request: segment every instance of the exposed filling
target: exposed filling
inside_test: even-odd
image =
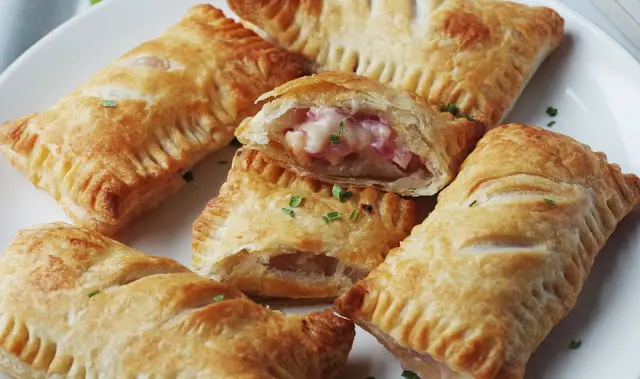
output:
[[[376,115],[357,112],[353,114],[343,109],[328,107],[313,107],[290,110],[280,121],[283,125],[284,140],[292,155],[303,165],[307,166],[316,162],[324,162],[328,167],[327,173],[334,175],[351,176],[367,176],[371,174],[388,179],[397,179],[425,169],[426,160],[411,152],[403,143],[385,120]]]
[[[413,372],[423,379],[473,379],[470,375],[454,371],[444,364],[435,360],[428,354],[422,354],[410,349],[402,347],[392,338],[383,333],[377,328],[366,322],[363,327],[371,333],[390,351],[401,361],[403,368]]]
[[[363,270],[345,264],[336,258],[320,254],[316,254],[305,252],[295,252],[278,255],[271,257],[268,263],[269,268],[282,272],[297,273],[318,277],[338,277],[345,276],[354,282],[362,278],[367,274]]]

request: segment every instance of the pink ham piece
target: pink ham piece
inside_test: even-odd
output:
[[[350,115],[343,110],[329,107],[317,107],[308,109],[305,120],[301,124],[290,129],[285,132],[285,139],[292,153],[301,164],[308,164],[311,158],[324,159],[332,165],[339,165],[347,155],[372,151],[383,159],[391,161],[406,170],[415,155],[402,145],[393,131],[384,120],[374,116],[368,116]],[[341,122],[343,126],[341,134],[340,129]]]

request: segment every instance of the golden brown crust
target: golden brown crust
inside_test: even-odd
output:
[[[411,0],[378,1],[356,0],[352,1],[324,0],[228,0],[230,7],[242,18],[262,29],[281,46],[292,52],[300,54],[316,64],[318,71],[347,71],[374,78],[394,87],[414,91],[426,98],[431,105],[439,106],[450,102],[458,104],[463,111],[486,123],[490,127],[497,125],[510,109],[530,78],[548,54],[558,46],[563,37],[564,21],[555,11],[544,7],[534,7],[505,1],[479,0],[416,1]]]
[[[254,117],[245,119],[235,132],[238,139],[250,148],[258,149],[286,168],[300,175],[307,175],[323,181],[347,185],[372,186],[404,195],[415,196],[433,195],[449,183],[455,176],[463,160],[470,152],[485,131],[483,123],[462,118],[456,118],[448,112],[437,112],[426,104],[424,100],[412,93],[393,89],[369,78],[349,73],[325,72],[290,81],[261,96],[258,100],[269,101]],[[396,181],[364,177],[337,176],[325,172],[321,166],[303,165],[283,145],[281,132],[277,125],[271,126],[272,121],[288,110],[310,106],[343,108],[354,112],[363,111],[376,113],[393,129],[411,152],[427,160],[431,176],[425,178],[408,176]]]
[[[636,175],[623,175],[617,165],[608,164],[604,154],[596,153],[571,138],[535,127],[514,124],[499,127],[487,133],[466,161],[454,182],[440,194],[437,208],[398,248],[391,251],[385,262],[337,302],[336,309],[374,332],[388,337],[401,346],[431,357],[458,372],[479,379],[514,379],[523,377],[525,365],[533,351],[553,327],[573,307],[597,254],[622,218],[640,203],[640,181]]]
[[[288,316],[278,311],[271,311],[249,300],[239,291],[196,275],[170,259],[148,256],[91,231],[59,223],[37,226],[21,231],[0,259],[0,369],[22,378],[98,378],[132,378],[137,377],[172,378],[310,378],[319,379],[332,378],[345,363],[354,337],[353,324],[326,311],[304,316]],[[224,295],[224,300],[215,300],[216,295]]]
[[[382,262],[389,250],[397,246],[409,233],[416,222],[417,210],[415,202],[373,189],[343,188],[353,192],[353,196],[342,202],[332,195],[332,185],[295,175],[253,150],[243,149],[237,151],[227,182],[221,188],[219,196],[211,201],[193,225],[193,270],[203,275],[227,282],[245,292],[254,295],[295,298],[328,298],[336,296]],[[283,270],[288,264],[293,264],[298,253],[309,263],[305,266],[307,271]],[[322,216],[334,211],[339,212],[343,218],[325,224]],[[298,207],[290,207],[289,202],[295,194],[305,198]],[[282,212],[282,208],[292,209],[293,217]],[[356,208],[355,221],[349,218]]]
[[[137,216],[156,206],[182,186],[182,173],[206,155],[227,144],[233,137],[233,131],[240,120],[255,113],[260,107],[253,102],[260,94],[301,74],[301,69],[292,56],[274,47],[209,5],[200,5],[191,9],[182,20],[158,38],[138,46],[99,72],[49,110],[0,125],[0,151],[38,187],[47,190],[62,206],[76,224],[96,229],[107,234],[113,234]],[[116,107],[103,106],[104,100],[116,100]]]

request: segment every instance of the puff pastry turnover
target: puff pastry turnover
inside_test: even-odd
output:
[[[451,185],[440,194],[437,206],[424,223],[414,228],[411,236],[389,254],[384,263],[337,301],[336,306],[340,313],[351,318],[373,334],[403,361],[404,367],[424,378],[516,379],[524,377],[525,365],[535,348],[574,305],[597,254],[622,218],[640,202],[640,180],[634,175],[622,175],[619,166],[608,164],[604,154],[596,152],[570,138],[534,127],[513,124],[497,128],[487,133],[463,165],[461,172]]]
[[[397,88],[412,90],[425,97],[431,105],[440,106],[455,102],[461,111],[483,121],[489,126],[497,125],[511,108],[528,81],[549,53],[559,45],[563,36],[564,20],[551,9],[495,0],[348,0],[228,0],[229,5],[241,17],[264,31],[281,46],[310,60],[318,70],[347,71],[370,77]]]
[[[295,175],[274,163],[256,151],[243,149],[237,151],[231,172],[218,197],[212,200],[194,224],[193,249],[193,267],[197,273],[229,283],[244,292],[259,296],[297,298],[333,298],[348,288],[382,262],[387,253],[409,234],[416,221],[417,210],[413,200],[405,200],[394,194],[384,193],[375,189],[340,188],[342,194],[333,190],[332,185]],[[337,212],[341,218],[327,217],[332,212]]]
[[[438,112],[428,106],[424,100],[407,91],[395,90],[372,79],[350,73],[328,72],[293,80],[261,96],[260,100],[269,100],[254,117],[245,119],[236,131],[237,138],[251,149],[259,149],[285,167],[299,174],[311,176],[320,180],[344,185],[375,186],[385,190],[412,196],[433,195],[450,182],[456,174],[461,163],[485,131],[481,122],[455,117],[447,112]]]
[[[36,186],[49,192],[63,207],[74,223],[111,235],[142,213],[156,206],[183,185],[182,174],[204,156],[227,144],[233,137],[233,132],[240,120],[260,109],[254,102],[259,95],[301,74],[301,69],[292,56],[274,47],[247,29],[227,18],[217,9],[208,5],[200,5],[191,9],[179,23],[169,29],[160,37],[135,48],[102,70],[50,109],[0,126],[0,149],[11,163],[27,175]]]
[[[236,290],[197,275],[170,259],[148,256],[92,231],[57,223],[37,226],[22,230],[0,258],[0,369],[20,378],[271,378],[309,378],[321,379],[332,378],[346,361],[354,336],[354,324],[327,311],[301,316],[288,316],[278,311],[272,311],[253,302]]]

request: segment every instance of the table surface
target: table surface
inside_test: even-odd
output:
[[[27,49],[50,31],[68,19],[89,9],[89,0],[0,0],[0,72],[4,71],[9,65]],[[608,19],[588,0],[560,0],[596,24],[624,46],[636,59],[640,60],[640,49],[631,43],[617,27]]]

